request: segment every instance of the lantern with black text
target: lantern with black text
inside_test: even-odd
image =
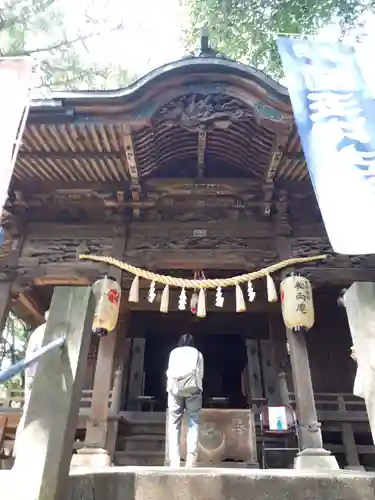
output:
[[[313,326],[315,318],[314,315],[314,311],[312,289],[310,282],[307,278],[297,275],[292,275],[287,277],[281,282],[280,289],[280,295],[283,319],[287,328],[296,331],[303,329],[308,330]]]
[[[96,299],[96,306],[92,330],[94,334],[104,336],[115,329],[118,319],[121,294],[121,290],[120,286],[115,279],[107,276],[93,283],[92,289]]]

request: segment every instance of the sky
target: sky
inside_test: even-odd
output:
[[[179,0],[107,0],[109,5],[106,15],[111,14],[113,24],[122,21],[124,25],[124,29],[106,36],[102,36],[90,42],[90,51],[97,62],[120,64],[125,68],[129,69],[131,73],[141,76],[163,64],[181,58],[184,54],[182,39],[182,33],[186,17]],[[61,0],[65,8],[68,22],[72,30],[75,30],[80,17],[77,13],[77,0]],[[103,0],[97,0],[98,9],[102,9]],[[90,13],[94,12],[93,7],[95,0],[91,0]],[[73,3],[76,7],[72,8]]]
[[[103,8],[103,1],[109,2],[105,15],[110,15],[114,24],[121,20],[124,24],[124,29],[106,36],[102,36],[90,42],[90,56],[93,61],[118,65],[128,69],[131,75],[139,77],[162,65],[179,59],[186,54],[182,39],[183,30],[187,23],[187,14],[183,6],[183,0],[88,0],[91,14],[97,5],[98,19]],[[60,0],[65,8],[69,25],[76,29],[79,22],[79,16],[77,16],[77,0]],[[317,34],[320,38],[335,41],[340,37],[339,23],[334,21],[330,25],[319,30]],[[374,16],[367,15],[366,22],[374,30],[375,26]],[[83,10],[86,2],[81,0],[80,4]],[[286,80],[282,79],[280,83],[286,86]]]

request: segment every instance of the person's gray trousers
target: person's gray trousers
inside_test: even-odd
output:
[[[180,460],[180,443],[181,429],[185,410],[187,414],[187,423],[188,427],[187,436],[187,457],[186,459],[187,465],[195,465],[197,457],[200,417],[200,412],[202,408],[202,393],[200,391],[190,396],[184,397],[178,396],[168,393],[168,426],[169,458],[170,464],[179,464]]]

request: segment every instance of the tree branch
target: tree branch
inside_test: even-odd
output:
[[[20,6],[25,0],[18,0],[14,2],[6,4],[0,11],[0,31],[4,31],[16,25],[26,25],[28,18],[33,16],[39,13],[39,9],[38,11],[35,4],[29,5],[24,6],[26,7],[21,7],[17,13],[15,13],[15,8]],[[46,0],[42,7],[44,12],[56,2],[56,0]],[[3,12],[10,12],[10,14],[4,15]]]
[[[80,35],[70,40],[63,40],[49,46],[31,49],[27,49],[21,52],[16,52],[7,54],[14,57],[24,56],[28,56],[55,51],[63,47],[70,47],[75,44],[79,42],[83,42],[89,39],[97,37],[103,35],[103,31],[98,31],[98,32],[86,34],[87,35]],[[119,30],[123,28],[122,24],[110,29],[108,33]]]

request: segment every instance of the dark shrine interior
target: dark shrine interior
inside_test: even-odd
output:
[[[179,313],[172,313],[164,317],[159,317],[159,321],[153,321],[153,313],[149,313],[149,326],[145,330],[146,341],[144,367],[145,376],[144,385],[144,394],[153,397],[157,400],[156,411],[165,411],[167,395],[166,390],[166,373],[170,351],[177,345],[180,335],[188,331],[194,335],[196,347],[202,352],[204,359],[204,406],[212,398],[228,398],[225,407],[230,408],[246,408],[247,404],[242,385],[241,377],[247,363],[245,336],[255,338],[268,338],[268,329],[266,315],[261,314],[211,313],[204,319],[197,319],[191,320],[187,314]]]

